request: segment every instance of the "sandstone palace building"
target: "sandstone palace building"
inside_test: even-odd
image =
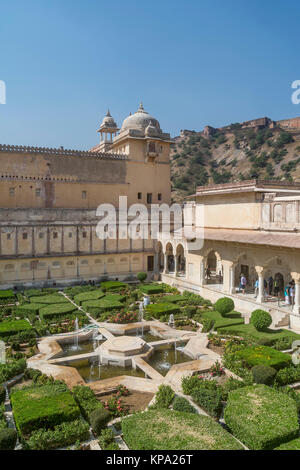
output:
[[[161,131],[159,122],[148,114],[141,104],[137,112],[127,117],[119,129],[108,111],[99,128],[100,144],[86,151],[0,145],[1,206],[0,211],[0,288],[61,285],[107,279],[132,280],[139,271],[147,271],[149,278],[159,279],[182,290],[187,289],[213,301],[225,295],[233,298],[237,309],[246,316],[259,305],[272,314],[273,326],[300,327],[300,184],[252,180],[197,188],[196,193],[189,202],[194,218],[177,233],[158,233],[158,239],[144,238],[137,239],[117,237],[104,240],[96,235],[97,217],[96,208],[105,202],[118,208],[119,196],[128,196],[128,206],[139,202],[150,210],[152,204],[170,204],[171,194],[170,169],[170,135]],[[294,285],[295,296],[291,305],[284,303],[284,289],[291,281]],[[192,245],[198,229],[204,231],[203,246]],[[267,292],[265,285],[271,276],[278,292]],[[241,274],[247,278],[246,292],[241,293],[239,289]],[[203,207],[204,218],[197,219],[197,205]],[[123,230],[119,224],[117,231]]]
[[[100,143],[88,151],[66,150],[62,149],[0,145],[1,208],[0,213],[0,288],[15,286],[40,286],[70,283],[86,280],[98,280],[106,277],[124,279],[130,279],[140,270],[152,272],[154,268],[154,241],[150,239],[142,240],[100,240],[96,234],[96,208],[103,203],[110,203],[118,207],[119,195],[128,196],[128,204],[141,203],[149,206],[153,203],[170,203],[170,168],[169,157],[170,135],[162,132],[159,122],[148,114],[141,104],[137,112],[127,117],[119,129],[108,111],[99,128]]]

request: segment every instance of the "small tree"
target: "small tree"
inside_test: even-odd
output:
[[[251,315],[250,322],[258,331],[264,331],[270,326],[272,322],[272,318],[270,314],[264,310],[258,309],[254,311],[253,311]]]
[[[147,277],[147,274],[144,272],[140,272],[137,274],[137,278],[141,283],[145,281]]]

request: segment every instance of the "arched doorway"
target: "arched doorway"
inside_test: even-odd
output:
[[[284,281],[284,277],[282,273],[278,272],[277,272],[274,277],[274,294],[277,295],[277,288],[278,290],[278,294],[281,296],[283,296],[284,292],[284,285],[285,287]]]
[[[168,243],[166,246],[167,264],[167,268],[168,272],[174,272],[175,266],[175,260],[174,258],[173,247],[171,243]]]
[[[223,282],[223,268],[220,255],[216,252],[214,251],[210,251],[207,256],[206,262],[205,275],[206,283],[209,284],[222,284]]]
[[[180,244],[179,244],[176,249],[177,266],[177,270],[178,274],[184,276],[186,272],[186,264],[184,250],[183,246]]]

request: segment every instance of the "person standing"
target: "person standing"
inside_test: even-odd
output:
[[[291,306],[294,307],[295,293],[295,286],[293,282],[291,282],[290,285],[290,298]]]
[[[257,298],[259,291],[259,281],[257,278],[254,285],[254,297]]]
[[[246,277],[245,278],[244,274],[241,275],[240,284],[240,288],[243,294],[245,294],[245,290],[247,282]]]
[[[286,305],[290,305],[290,285],[287,285],[285,288],[284,293],[285,299],[285,303]]]

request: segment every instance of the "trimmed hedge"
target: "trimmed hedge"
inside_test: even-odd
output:
[[[30,300],[31,303],[50,304],[54,304],[69,303],[69,300],[61,294],[49,294],[51,295],[37,296],[31,297]]]
[[[95,290],[95,291],[79,293],[80,294],[75,295],[74,300],[75,303],[81,305],[83,304],[83,302],[91,300],[97,300],[105,296],[105,294],[100,290]]]
[[[66,314],[75,312],[77,309],[73,304],[69,303],[67,304],[62,304],[48,305],[43,307],[39,310],[39,314],[42,319],[47,320],[58,315],[64,315]]]
[[[14,450],[17,440],[17,432],[12,428],[6,428],[8,429],[0,430],[0,450]]]
[[[10,397],[16,426],[21,435],[27,435],[36,430],[42,428],[48,429],[64,422],[68,422],[73,421],[80,417],[80,411],[70,391],[68,391],[66,386],[61,384],[48,384],[41,386],[35,385],[30,387],[26,387],[12,392]]]
[[[288,442],[282,444],[274,449],[275,450],[300,450],[300,438],[299,438],[292,440]]]
[[[222,403],[222,397],[220,389],[210,389],[203,387],[201,388],[193,390],[191,395],[194,402],[204,409],[213,417],[219,418],[221,414],[223,406]]]
[[[98,315],[103,312],[117,309],[121,309],[125,307],[124,306],[119,299],[124,300],[124,296],[114,295],[108,295],[98,300],[94,300],[86,301],[82,303],[82,307],[88,312],[91,314]]]
[[[0,322],[0,338],[4,338],[8,336],[12,336],[22,331],[28,330],[32,329],[32,327],[28,321],[24,320],[8,320],[10,321],[6,321]]]
[[[20,360],[15,360],[11,362],[8,362],[4,364],[0,364],[0,384],[9,380],[25,371],[26,367],[26,360],[24,359],[18,359]]]
[[[232,312],[223,317],[220,312],[216,311],[205,311],[200,314],[201,321],[210,321],[210,330],[212,327],[216,330],[220,328],[226,327],[228,326],[235,325],[244,324],[244,319],[239,312]]]
[[[72,392],[84,418],[90,421],[89,416],[91,412],[98,408],[103,408],[103,404],[97,399],[93,391],[89,387],[80,385],[76,386],[72,389]]]
[[[18,314],[25,315],[32,313],[35,314],[38,314],[40,309],[46,306],[44,305],[46,304],[27,303],[16,307],[15,311],[17,316]]]
[[[95,434],[98,435],[100,434],[102,429],[106,427],[107,423],[111,420],[111,415],[109,411],[104,408],[98,408],[96,409],[90,413],[89,417],[92,429]]]
[[[290,341],[284,344],[284,348],[287,349],[291,345],[294,340],[300,340],[300,335],[294,332],[287,330],[275,330],[269,329],[263,332],[257,331],[253,324],[242,324],[240,325],[235,325],[223,327],[219,330],[219,333],[224,334],[232,335],[241,337],[262,345],[270,346],[274,345],[278,342],[286,339]]]
[[[237,360],[242,360],[243,364],[249,367],[252,367],[258,365],[263,365],[272,367],[278,370],[282,368],[286,367],[290,365],[292,360],[291,355],[283,353],[272,348],[267,346],[250,346],[237,351],[236,351],[235,355]]]
[[[50,450],[68,446],[75,443],[77,441],[84,441],[88,439],[90,435],[89,430],[89,424],[81,419],[79,419],[69,423],[65,422],[59,425],[55,426],[53,430],[40,429],[33,432],[30,438],[26,443],[27,447],[31,450]]]
[[[241,450],[242,446],[224,429],[210,417],[192,413],[174,411],[167,409],[160,409],[136,413],[129,417],[123,419],[121,424],[123,433],[123,438],[131,450],[237,450]]]
[[[101,283],[100,287],[103,288],[108,291],[111,290],[119,289],[123,289],[128,287],[128,284],[118,281],[105,281]]]
[[[159,301],[159,303],[176,303],[185,302],[186,300],[183,296],[179,295],[165,295],[167,296],[163,296]]]
[[[148,295],[152,294],[156,294],[163,293],[165,290],[163,286],[154,284],[144,284],[146,285],[141,285],[138,287],[141,291],[142,292]]]
[[[14,303],[16,299],[15,298],[14,292],[11,290],[4,290],[0,291],[0,304],[4,305],[12,303]]]
[[[177,306],[171,303],[158,303],[156,304],[151,304],[146,307],[146,312],[147,312],[155,318],[158,319],[164,315],[167,315],[180,313],[180,308]]]
[[[280,385],[284,385],[289,384],[300,381],[300,365],[293,365],[293,364],[288,367],[284,368],[283,368],[279,371],[278,372],[276,376],[276,382]]]
[[[273,449],[285,442],[291,441],[299,436],[299,428],[297,408],[294,400],[288,396],[265,385],[254,385],[230,392],[224,414],[224,419],[226,424],[235,437],[236,437],[252,450],[258,450]]]
[[[252,371],[253,379],[256,384],[261,384],[272,385],[274,381],[277,371],[272,367],[267,366],[263,365],[257,365],[252,368]]]
[[[218,299],[216,303],[214,305],[214,309],[223,315],[232,311],[233,309],[234,311],[234,303],[232,299],[230,298],[225,297]]]
[[[175,397],[175,394],[172,388],[168,385],[163,385],[163,384],[158,387],[158,390],[155,397],[155,402],[152,406],[155,408],[159,408],[160,409],[169,407],[173,401]]]
[[[182,412],[196,413],[196,409],[192,406],[186,398],[180,396],[176,396],[175,400],[174,398],[173,406],[172,406],[174,410]]]

